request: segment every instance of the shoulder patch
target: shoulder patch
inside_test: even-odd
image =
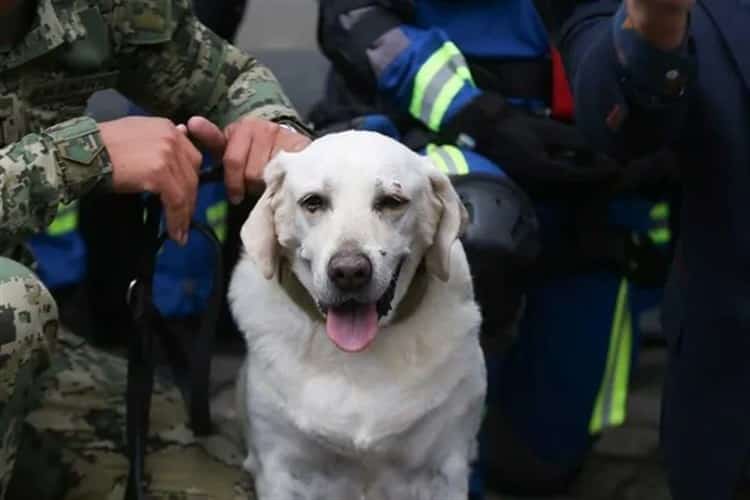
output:
[[[171,40],[176,25],[173,0],[119,0],[115,8],[114,29],[122,34],[122,38],[125,43],[140,45],[163,43]]]

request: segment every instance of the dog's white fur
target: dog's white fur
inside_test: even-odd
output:
[[[233,274],[229,296],[232,312],[247,341],[248,355],[238,381],[238,404],[248,450],[245,468],[254,474],[259,500],[319,499],[324,500],[466,500],[469,468],[476,452],[476,442],[486,390],[485,364],[478,340],[480,313],[474,299],[469,269],[458,235],[466,212],[447,178],[426,159],[385,136],[366,132],[346,132],[321,138],[300,153],[278,155],[265,170],[267,189],[241,231],[246,251]],[[373,343],[361,353],[341,352],[326,335],[324,313],[298,305],[281,285],[279,263],[285,261],[314,302],[337,301],[337,293],[325,275],[326,263],[341,245],[354,245],[368,255],[373,265],[373,281],[361,298],[374,301],[382,295],[402,258],[403,263],[390,313],[380,320],[380,331]],[[396,313],[418,272],[426,282],[420,304],[402,318]],[[304,210],[299,201],[308,193],[322,193],[331,205],[312,214]],[[373,209],[374,199],[393,193],[410,200],[406,206],[389,209]]]

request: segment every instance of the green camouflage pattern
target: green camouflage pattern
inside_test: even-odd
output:
[[[54,153],[58,162],[64,189],[61,203],[66,204],[71,203],[91,189],[96,183],[101,175],[111,173],[111,162],[100,135],[97,124],[91,117],[77,117],[47,129],[46,133],[50,138],[55,147]],[[91,171],[99,172],[100,176],[91,178]]]
[[[190,0],[115,0],[115,4],[129,7],[115,7],[113,37],[119,61],[120,75],[118,89],[146,108],[181,121],[195,114],[202,114],[222,127],[243,116],[250,115],[271,120],[289,119],[299,121],[297,114],[270,70],[242,51],[224,41],[199,22],[192,13]],[[159,43],[168,38],[169,42]]]
[[[203,115],[223,127],[244,115],[299,124],[299,118],[271,72],[249,55],[222,40],[199,22],[192,12],[190,0],[38,0],[36,22],[23,40],[13,47],[0,49],[0,255],[30,234],[40,231],[50,223],[59,204],[77,198],[109,173],[109,160],[91,121],[83,118],[88,98],[97,91],[113,87],[151,113],[181,122],[194,115]]]
[[[64,331],[59,338],[59,352],[41,381],[41,403],[27,418],[14,474],[8,490],[7,500],[25,499],[44,500],[121,500],[124,495],[128,466],[125,444],[125,389],[126,359],[94,349],[83,340]],[[188,420],[181,397],[175,386],[158,377],[153,393],[146,465],[148,480],[146,492],[150,500],[254,500],[250,476],[240,467],[243,459],[241,433],[234,422],[215,419],[216,432],[205,438],[195,439],[187,424]]]
[[[0,257],[0,498],[6,498],[5,493],[12,476],[22,438],[24,418],[37,407],[40,399],[40,377],[49,364],[50,352],[55,349],[58,330],[58,318],[57,307],[49,292],[29,270],[9,259]]]
[[[0,149],[0,252],[17,247],[24,238],[47,227],[54,217],[60,203],[69,203],[87,191],[103,176],[111,171],[111,164],[102,143],[96,123],[88,116],[71,119],[48,129],[42,134],[27,134],[18,141]]]

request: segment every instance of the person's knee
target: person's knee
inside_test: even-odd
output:
[[[49,352],[55,343],[58,327],[57,307],[50,293],[32,272],[14,261],[0,257],[0,438],[0,498],[2,498],[15,465],[16,452],[21,439],[23,421],[37,400],[37,383],[49,361]]]
[[[540,243],[539,226],[532,202],[521,189],[506,177],[477,174],[453,176],[453,183],[469,214],[469,222],[462,238],[474,279],[476,297],[483,309],[485,332],[493,334],[500,330],[511,329],[518,319],[523,303],[523,296],[529,271],[539,252]]]
[[[31,271],[14,261],[0,257],[0,353],[3,359],[15,358],[22,363],[36,355],[46,356],[55,344],[59,325],[57,305],[49,291]],[[0,365],[0,370],[6,368]]]

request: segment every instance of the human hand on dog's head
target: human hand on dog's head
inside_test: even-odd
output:
[[[248,192],[259,191],[263,188],[263,172],[266,165],[279,151],[296,152],[305,148],[311,141],[307,136],[270,121],[247,117],[228,125],[223,131],[204,117],[193,117],[187,123],[187,130],[193,139],[211,152],[213,156],[223,162],[226,188],[230,201],[235,204],[240,203]]]

